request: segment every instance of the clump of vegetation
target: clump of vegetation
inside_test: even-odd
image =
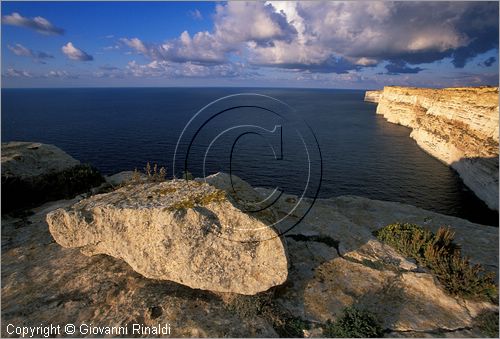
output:
[[[484,312],[477,316],[474,320],[474,326],[478,328],[481,332],[481,333],[487,337],[495,338],[499,338],[499,312]]]
[[[293,316],[288,312],[282,309],[273,302],[273,292],[266,292],[251,296],[240,295],[233,298],[230,301],[226,303],[226,308],[243,318],[250,318],[255,316],[259,316],[269,320],[280,337],[304,337],[304,330],[310,329],[310,324],[307,322],[297,317]]]
[[[354,307],[346,307],[337,321],[334,322],[328,321],[324,328],[324,333],[326,337],[355,338],[369,338],[382,337],[383,333],[383,329],[378,320],[372,313],[365,310],[361,310]]]
[[[160,182],[165,181],[166,177],[166,169],[163,167],[158,168],[158,164],[155,163],[152,168],[150,162],[147,162],[146,166],[144,169],[144,171],[146,175],[147,180],[150,182]]]
[[[289,315],[284,317],[277,317],[273,322],[273,326],[280,336],[281,337],[304,337],[304,330],[309,330],[311,325],[307,322],[297,317],[291,316]]]
[[[167,195],[173,193],[177,191],[177,188],[172,186],[166,186],[168,187],[163,187],[154,191],[154,193],[156,193],[160,195]]]
[[[191,172],[187,171],[183,171],[182,175],[182,179],[184,179],[190,181],[190,180],[194,180],[194,178]]]
[[[6,177],[2,176],[2,194],[10,199],[2,199],[2,213],[25,209],[47,201],[57,200],[64,198],[69,199],[79,194],[87,192],[93,187],[98,186],[105,181],[101,174],[94,168],[87,164],[80,164],[59,172],[53,172],[33,178]]]
[[[243,318],[247,318],[255,316],[262,314],[265,310],[265,308],[272,304],[272,294],[268,292],[265,292],[250,296],[244,295],[236,295],[228,301],[227,300],[226,307],[227,309],[237,314]]]
[[[189,196],[184,199],[173,204],[169,209],[169,210],[173,211],[181,209],[187,209],[192,208],[198,205],[205,206],[212,202],[222,202],[227,200],[225,192],[221,190],[215,190],[209,193],[203,192]]]
[[[124,184],[127,185],[132,184],[162,182],[166,180],[166,176],[167,172],[165,167],[158,167],[158,163],[154,163],[152,167],[150,163],[151,162],[147,162],[143,173],[139,171],[135,168],[134,172],[129,180]]]
[[[490,272],[485,272],[479,264],[471,264],[468,258],[462,257],[460,247],[453,242],[454,232],[447,228],[441,227],[435,234],[429,230],[414,224],[402,223],[394,223],[386,226],[375,232],[377,238],[393,247],[403,255],[415,259],[419,265],[429,268],[450,294],[472,299],[490,300],[495,301],[498,297],[498,291],[494,281],[494,274]]]

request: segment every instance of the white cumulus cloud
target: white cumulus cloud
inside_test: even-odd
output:
[[[13,77],[18,78],[23,77],[30,78],[34,76],[29,72],[24,70],[20,70],[12,68],[8,68],[6,72],[3,75],[3,76],[8,77]]]
[[[2,23],[8,25],[23,27],[35,30],[39,33],[51,35],[60,35],[64,34],[64,29],[55,26],[45,18],[39,16],[32,18],[23,17],[23,16],[16,12],[9,15],[2,16]]]
[[[221,64],[230,62],[231,56],[235,56],[250,64],[307,71],[345,74],[350,71],[377,65],[383,62],[389,62],[393,72],[396,68],[402,72],[418,72],[424,68],[406,66],[432,62],[452,57],[452,63],[457,67],[464,67],[474,56],[498,47],[498,3],[446,2],[396,2],[374,1],[365,2],[319,1],[301,2],[231,2],[216,5],[213,30],[190,33],[185,31],[177,38],[160,43],[148,43],[136,38],[122,40],[127,46],[155,61],[187,62],[205,64]]]
[[[13,53],[18,56],[31,57],[35,62],[46,63],[42,60],[46,59],[50,59],[55,57],[45,52],[37,51],[32,50],[20,44],[15,44],[14,46],[10,45],[7,46],[9,50]]]
[[[69,59],[73,60],[82,61],[92,61],[93,57],[82,50],[75,47],[72,43],[73,42],[69,42],[61,48],[62,51]]]

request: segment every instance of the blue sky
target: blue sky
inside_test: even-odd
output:
[[[14,2],[2,1],[2,87],[212,86],[255,86],[357,88],[379,88],[385,85],[436,86],[498,85],[498,3],[484,2],[439,3],[413,2],[400,3],[378,2],[251,2],[247,3],[181,2]]]

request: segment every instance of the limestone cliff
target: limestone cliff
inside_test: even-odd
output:
[[[375,90],[371,91],[366,91],[365,94],[364,100],[368,102],[378,103],[379,100],[382,93],[382,91],[380,90]]]
[[[385,87],[378,97],[373,93],[367,92],[365,101],[378,101],[377,113],[382,115],[390,122],[400,124],[413,129],[410,135],[422,149],[455,169],[468,187],[492,209],[498,210],[499,189],[498,184],[499,110],[498,101],[498,87],[479,87],[432,89],[401,87]]]

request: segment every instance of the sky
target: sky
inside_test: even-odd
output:
[[[238,2],[16,2],[2,1],[1,64],[2,87],[145,87],[169,86],[305,87],[369,89],[392,85],[427,87],[446,87],[492,85],[498,86],[499,2],[380,2],[376,1]]]

